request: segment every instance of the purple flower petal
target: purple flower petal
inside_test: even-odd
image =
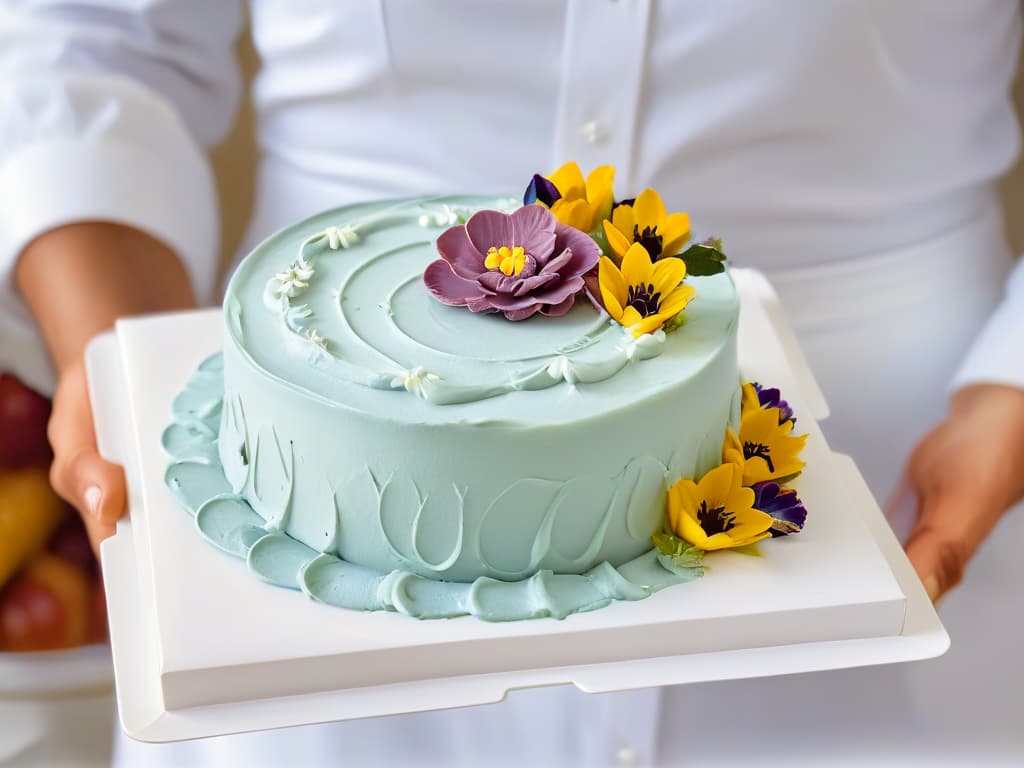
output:
[[[518,282],[517,278],[505,275],[497,270],[491,270],[480,275],[477,279],[481,286],[486,288],[493,293],[512,293]]]
[[[574,303],[575,299],[575,295],[571,295],[566,299],[558,304],[546,305],[541,308],[541,313],[548,316],[560,316],[565,314],[570,310]]]
[[[554,245],[554,251],[560,253],[567,249],[572,252],[573,257],[566,266],[559,269],[560,273],[578,275],[587,272],[597,266],[601,253],[599,246],[590,236],[581,231],[558,222],[555,229],[556,237]]]
[[[538,261],[533,255],[528,252],[525,258],[523,268],[517,276],[515,277],[524,279],[532,276],[537,273]]]
[[[508,214],[496,211],[481,211],[470,217],[465,226],[451,228],[438,239],[438,249],[443,259],[430,265],[424,275],[425,284],[439,300],[452,305],[466,305],[472,312],[502,311],[509,320],[521,320],[540,312],[554,316],[567,313],[584,284],[582,274],[594,270],[600,255],[599,247],[588,235],[557,222],[548,209],[538,205],[529,205]],[[523,247],[526,258],[519,275],[505,275],[499,269],[486,267],[486,253],[491,247]]]
[[[566,248],[557,256],[546,263],[540,272],[545,273],[551,272],[556,274],[562,271],[565,266],[572,260],[573,254],[571,248]]]
[[[427,287],[436,298],[443,303],[454,306],[463,306],[476,299],[483,298],[484,294],[478,282],[474,280],[467,280],[454,273],[449,262],[439,259],[429,265],[424,274],[424,281]]]
[[[538,301],[537,295],[529,294],[524,296],[518,297],[508,293],[500,293],[495,295],[487,297],[492,307],[505,312],[510,311],[524,309],[535,304],[539,306],[544,302]]]
[[[436,246],[441,256],[451,267],[456,274],[467,279],[473,279],[486,270],[483,253],[476,249],[468,236],[466,228],[461,226],[456,226],[450,228],[440,235],[437,241]]]
[[[538,201],[543,203],[550,208],[561,196],[556,186],[548,179],[538,174],[534,174],[524,194],[524,205],[530,205]]]
[[[542,286],[558,279],[558,275],[554,273],[546,273],[526,278],[520,281],[518,287],[517,285],[512,293],[516,296],[522,296],[537,289]]]
[[[482,254],[486,254],[489,248],[512,244],[512,224],[508,215],[498,211],[490,210],[481,210],[471,216],[467,221],[464,228],[465,233],[475,249]]]
[[[538,312],[540,305],[533,305],[524,309],[503,312],[506,318],[512,321],[519,321],[527,318]]]
[[[474,313],[491,312],[496,311],[490,296],[483,295],[469,300],[466,304],[467,308]]]
[[[775,521],[770,531],[773,537],[799,532],[803,527],[806,519],[807,513],[795,490],[782,488],[779,484],[773,481],[763,481],[752,486],[755,496],[753,507],[771,516]]]
[[[526,253],[534,259],[538,265],[543,265],[549,258],[555,243],[557,220],[547,209],[536,205],[519,208],[511,214],[514,227],[514,244],[523,246]]]
[[[480,211],[470,217],[465,226],[465,230],[471,243],[479,253],[484,254],[492,247],[511,246],[519,245],[540,263],[545,263],[555,238],[555,227],[556,221],[550,211],[540,206],[526,206],[508,214],[491,210]]]
[[[796,420],[791,407],[788,402],[782,399],[780,390],[777,388],[765,388],[757,382],[752,382],[759,399],[759,404],[765,408],[776,408],[780,409],[779,420],[780,425],[788,421],[792,421],[795,427]]]
[[[576,294],[585,286],[582,277],[576,276],[558,283],[553,283],[544,290],[532,294],[532,298],[539,303],[544,304],[559,304],[567,298]]]
[[[482,274],[478,279],[481,285],[496,294],[510,294],[514,296],[521,296],[557,279],[558,274],[544,274],[525,278],[506,276],[497,271]]]

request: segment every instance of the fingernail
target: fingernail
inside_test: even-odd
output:
[[[928,576],[923,581],[923,585],[930,599],[934,604],[940,596],[941,590],[937,577],[933,576]]]
[[[88,511],[93,517],[98,519],[100,516],[100,504],[102,497],[102,491],[98,486],[92,485],[84,491],[84,498]]]

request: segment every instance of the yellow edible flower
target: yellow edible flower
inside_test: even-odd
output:
[[[643,244],[654,261],[664,257],[677,255],[690,237],[690,222],[688,214],[681,212],[668,214],[660,196],[655,190],[647,188],[634,201],[621,203],[612,210],[611,219],[603,222],[604,231],[610,248],[617,259],[621,260],[632,243]]]
[[[656,331],[666,322],[682,312],[697,292],[692,286],[683,283],[686,273],[685,263],[679,258],[665,258],[653,264],[642,244],[634,243],[623,256],[620,270],[607,256],[600,259],[598,276],[602,302],[608,314],[636,337]]]
[[[743,455],[743,485],[750,485],[767,480],[779,480],[799,473],[806,464],[798,458],[807,441],[807,435],[791,436],[793,421],[779,422],[779,408],[744,408],[738,439]]]
[[[668,517],[670,526],[675,535],[701,550],[707,551],[747,546],[768,537],[773,523],[773,517],[753,508],[755,497],[753,490],[742,486],[740,469],[734,463],[726,462],[711,470],[696,483],[687,478],[682,478],[670,487],[668,494]]]
[[[722,461],[732,463],[738,466],[742,472],[745,461],[742,444],[737,433],[731,427],[727,426],[725,438],[723,442]]]
[[[567,225],[588,233],[598,228],[601,222],[611,214],[613,199],[612,187],[616,168],[609,165],[599,166],[592,171],[585,180],[577,163],[570,162],[563,165],[550,176],[549,180],[555,185],[561,197],[553,203],[550,209],[557,220]]]

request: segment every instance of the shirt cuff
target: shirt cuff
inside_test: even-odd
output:
[[[951,392],[973,384],[991,383],[1024,388],[1024,260],[1020,260],[1011,274],[1007,284],[1007,294],[972,345],[967,356],[954,376],[951,385]]]
[[[36,331],[34,321],[15,286],[13,276],[14,265],[27,244],[44,232],[77,221],[108,221],[134,227],[159,240],[173,250],[186,266],[197,300],[205,304],[213,295],[218,260],[219,220],[215,185],[206,157],[184,131],[169,130],[163,125],[161,140],[152,147],[119,140],[61,139],[30,144],[9,158],[0,168],[0,190],[5,202],[0,208],[0,371],[10,371],[43,394],[52,393],[55,382],[42,339]]]

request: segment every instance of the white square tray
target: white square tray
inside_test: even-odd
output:
[[[669,588],[649,598],[567,618],[493,624],[471,618],[421,622],[396,614],[352,612],[314,603],[298,593],[258,582],[243,565],[207,544],[161,483],[166,462],[158,436],[169,421],[170,403],[199,361],[220,348],[221,322],[218,310],[123,321],[89,347],[87,360],[101,453],[127,467],[130,516],[102,546],[120,717],[127,735],[146,741],[167,741],[320,722],[496,702],[512,688],[571,683],[588,692],[788,673],[928,658],[945,652],[949,640],[919,582],[851,460],[830,451],[815,421],[828,413],[767,281],[755,272],[734,271],[741,298],[740,358],[745,377],[779,386],[796,409],[800,426],[811,434],[806,453],[809,467],[799,486],[810,513],[807,528],[799,536],[764,544],[762,559],[727,552],[708,557],[709,575],[695,583]]]

